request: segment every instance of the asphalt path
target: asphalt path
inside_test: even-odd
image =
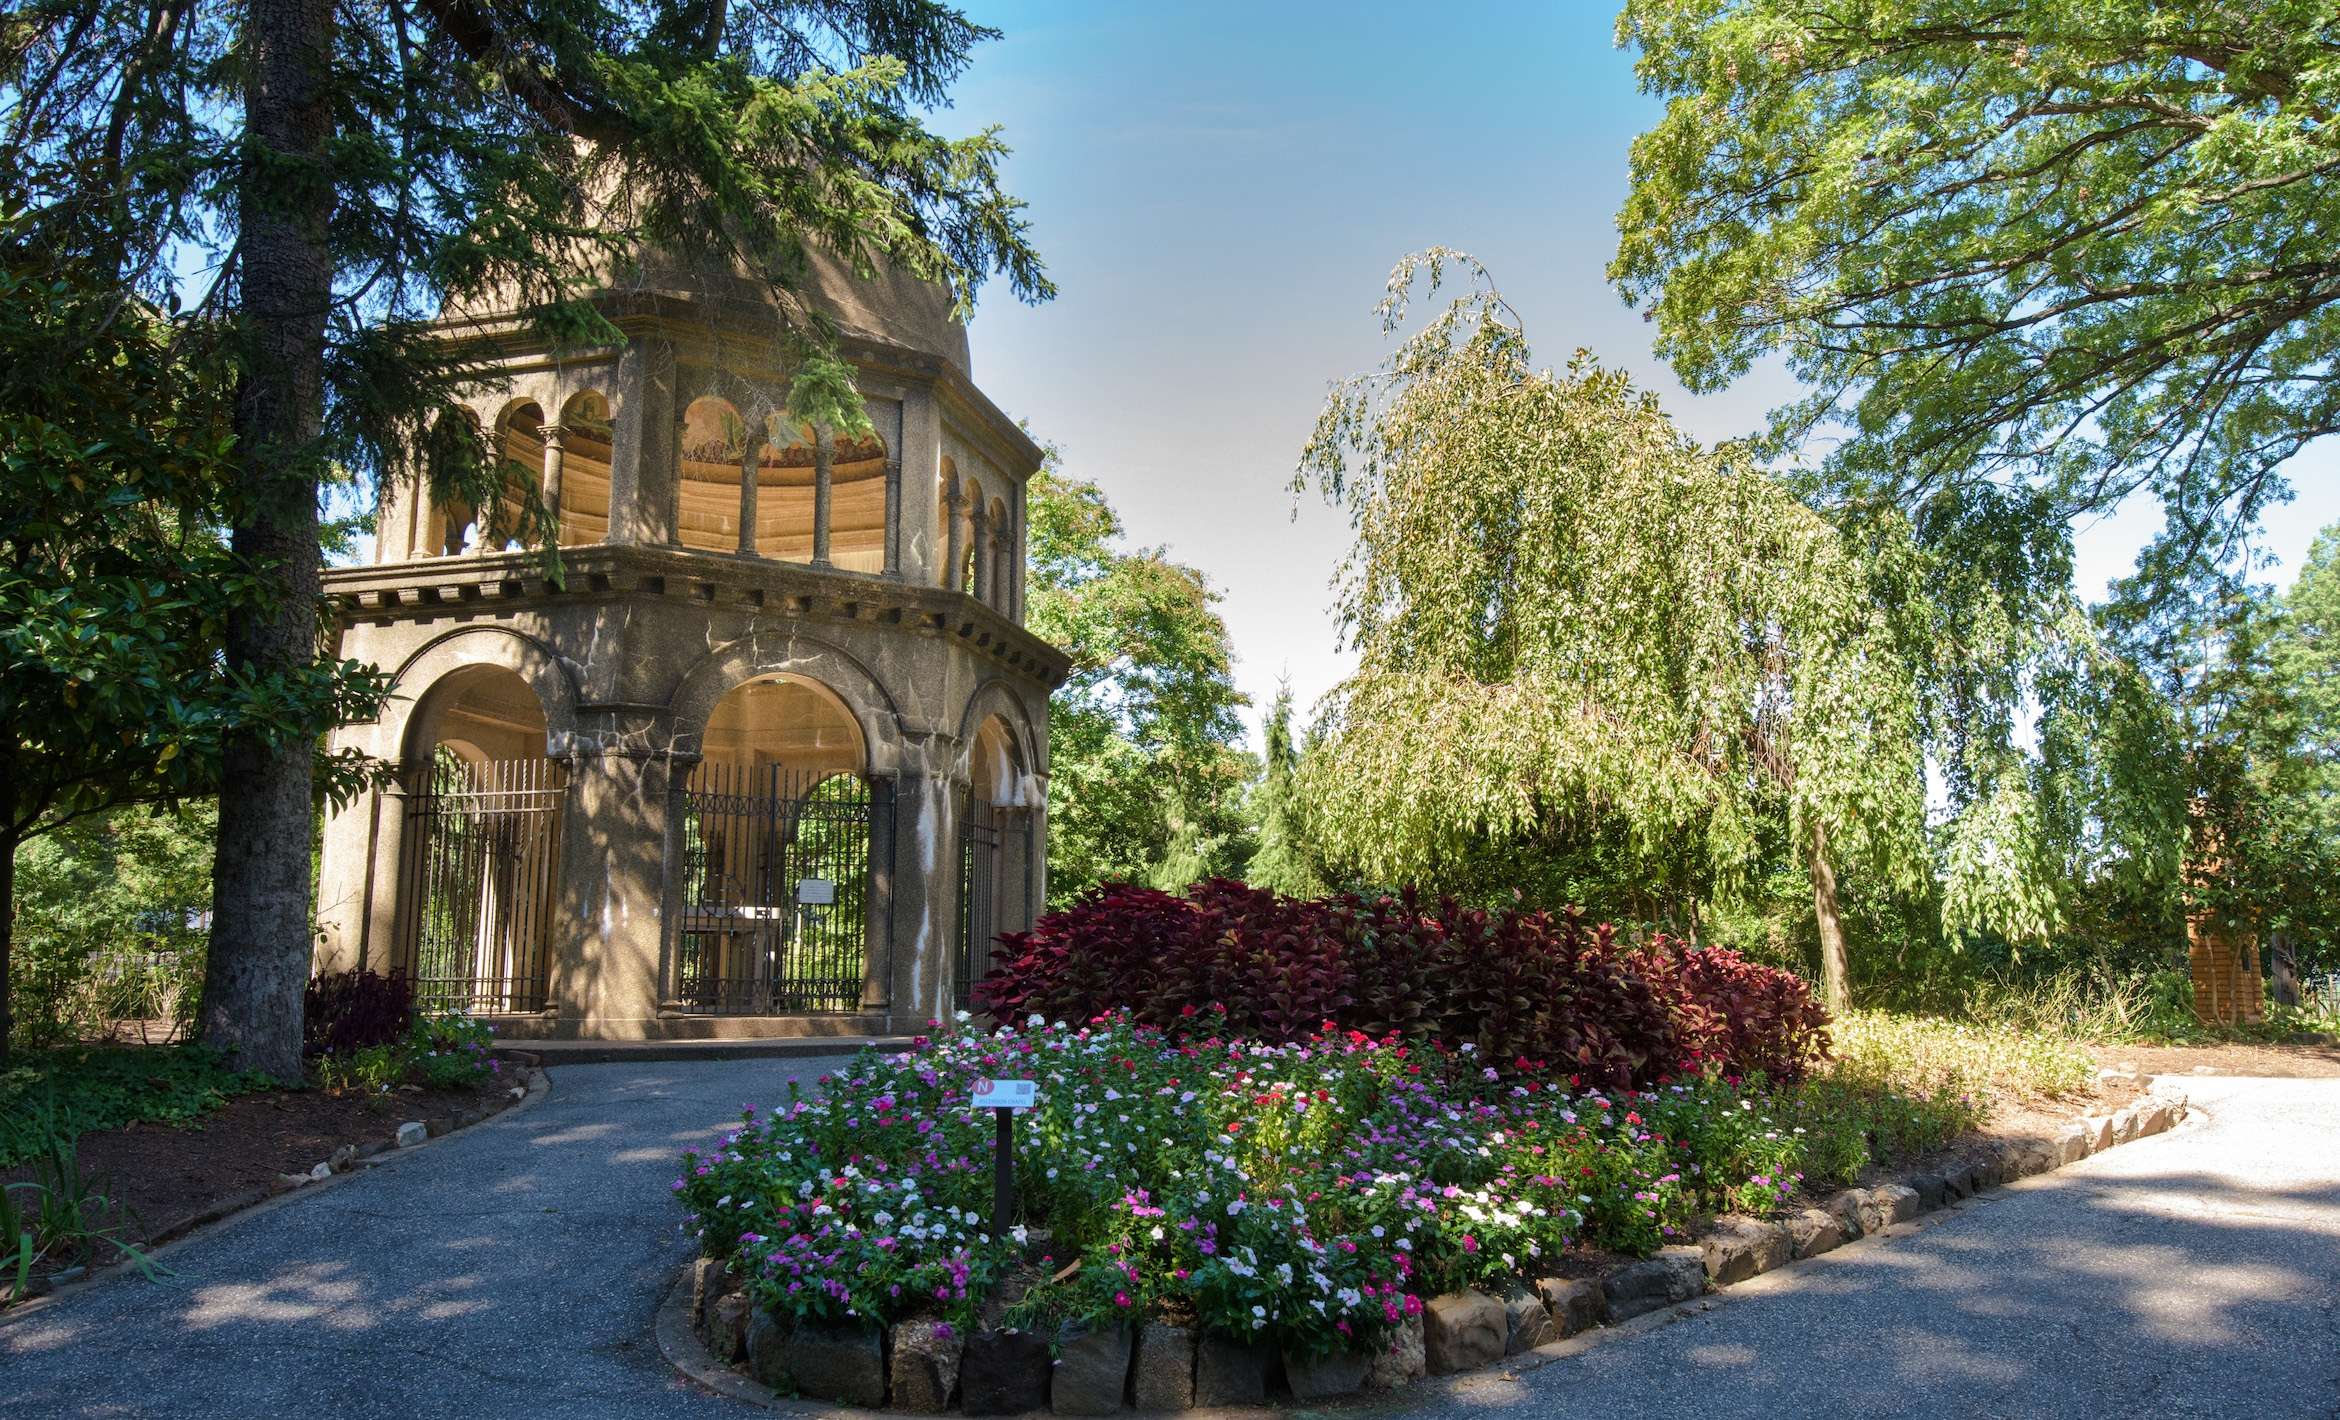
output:
[[[2340,1418],[2340,1080],[2183,1078],[2199,1114],[2184,1126],[1975,1199],[1902,1235],[1873,1239],[1710,1297],[1668,1326],[1597,1340],[1543,1365],[1444,1381],[1382,1409],[1428,1420],[1466,1416],[1801,1417],[2069,1417],[2074,1420],[2180,1417]]]
[[[269,1417],[547,1420],[551,1417],[745,1417],[755,1412],[687,1385],[660,1355],[652,1335],[655,1312],[689,1253],[669,1187],[681,1150],[715,1140],[750,1102],[761,1109],[781,1099],[790,1078],[809,1082],[836,1059],[797,1059],[557,1066],[546,1097],[330,1184],[235,1218],[164,1252],[170,1275],[154,1283],[120,1275],[0,1324],[0,1417],[204,1417],[209,1420]]]
[[[2202,1116],[2186,1126],[1976,1200],[1903,1236],[1872,1240],[1730,1291],[1666,1325],[1611,1334],[1508,1370],[1431,1383],[1351,1412],[1367,1416],[1812,1416],[2340,1418],[2340,1080],[2187,1079]],[[831,1062],[798,1060],[559,1066],[547,1098],[350,1178],[228,1222],[166,1251],[170,1275],[155,1283],[120,1276],[0,1322],[0,1417],[152,1417],[746,1417],[754,1412],[678,1381],[652,1341],[652,1319],[686,1252],[667,1191],[675,1156]]]

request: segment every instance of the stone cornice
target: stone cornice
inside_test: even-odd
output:
[[[512,551],[330,569],[323,584],[345,622],[407,620],[564,600],[664,597],[702,606],[804,620],[890,625],[914,634],[954,638],[1010,670],[1051,690],[1064,683],[1071,664],[1063,652],[969,595],[867,573],[816,569],[803,564],[663,547],[599,545],[562,549],[563,585],[550,583],[541,552]]]

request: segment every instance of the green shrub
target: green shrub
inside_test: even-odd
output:
[[[203,971],[215,809],[204,803],[172,812],[130,808],[80,821],[26,843],[18,852],[10,992],[17,1048],[32,1048],[98,1038],[125,1020],[160,1020],[171,1030],[193,1019]]]
[[[407,1026],[404,1034],[393,1042],[331,1052],[316,1057],[315,1066],[321,1081],[327,1088],[378,1093],[409,1084],[436,1090],[464,1088],[484,1082],[500,1074],[500,1063],[489,1053],[492,1036],[485,1024],[465,1015],[419,1016]]]
[[[187,1125],[222,1106],[232,1096],[274,1087],[265,1075],[228,1069],[216,1053],[197,1045],[68,1047],[18,1054],[12,1067],[0,1072],[0,1168],[43,1156],[55,1141],[71,1142],[85,1132],[139,1122]]]

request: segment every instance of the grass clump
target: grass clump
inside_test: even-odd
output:
[[[1858,1010],[1842,1014],[1832,1025],[1836,1058],[1825,1074],[1843,1084],[1912,1098],[1963,1104],[1986,1113],[1996,1101],[2035,1102],[2069,1099],[2091,1088],[2096,1066],[2078,1044],[2063,1032],[1998,1024]]]

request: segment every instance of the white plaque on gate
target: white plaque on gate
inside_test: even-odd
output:
[[[831,880],[820,878],[803,878],[797,885],[797,902],[801,905],[833,905],[835,901],[835,883]]]

